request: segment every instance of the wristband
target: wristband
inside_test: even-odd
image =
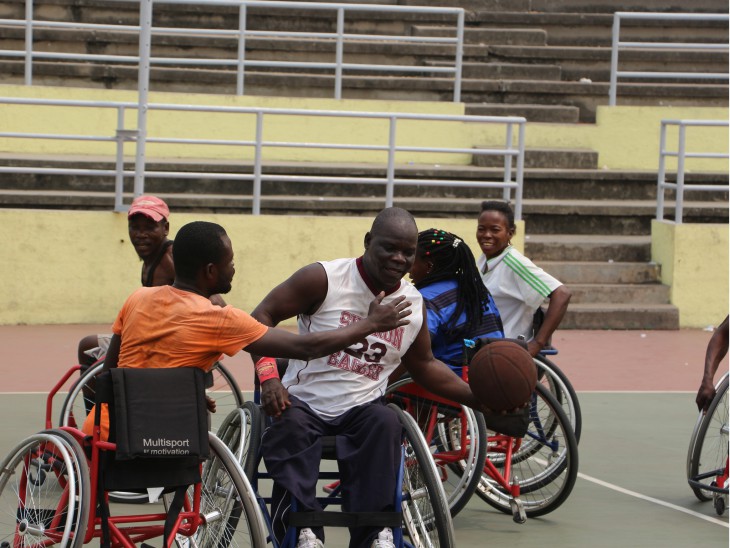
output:
[[[273,378],[279,378],[279,375],[276,361],[274,358],[264,357],[255,362],[255,371],[260,383],[262,383]]]

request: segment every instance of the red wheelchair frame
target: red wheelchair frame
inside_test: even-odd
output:
[[[234,544],[254,548],[263,548],[266,544],[265,526],[252,488],[236,459],[222,441],[208,431],[210,457],[198,465],[201,480],[184,487],[191,477],[189,473],[181,486],[168,488],[175,490],[175,496],[163,495],[164,509],[155,512],[109,515],[109,490],[99,483],[105,453],[116,450],[116,444],[101,439],[101,428],[96,424],[91,436],[72,426],[52,428],[53,399],[80,366],[73,366],[56,384],[47,395],[45,422],[46,430],[25,438],[0,464],[0,538],[6,539],[2,545],[62,546],[76,548],[97,538],[115,548],[132,548],[156,537],[165,538],[165,548],[182,541],[182,537],[191,537],[191,545],[205,546]],[[172,475],[167,480],[156,477],[161,483],[179,481],[172,468]]]

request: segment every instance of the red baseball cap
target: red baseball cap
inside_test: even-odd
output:
[[[142,214],[158,222],[169,217],[169,209],[166,203],[158,197],[147,195],[136,197],[133,201],[128,212],[128,218],[135,214]]]

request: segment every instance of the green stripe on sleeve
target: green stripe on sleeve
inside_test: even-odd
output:
[[[526,267],[510,254],[507,254],[504,259],[505,263],[521,278],[539,294],[546,298],[552,292],[544,281],[539,278]]]

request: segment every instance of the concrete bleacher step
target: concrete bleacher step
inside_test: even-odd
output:
[[[534,168],[548,165],[553,169],[596,169],[598,160],[598,153],[590,149],[570,149],[562,148],[558,149],[546,148],[530,148],[525,150],[524,168]],[[479,155],[473,155],[472,163],[476,166],[483,167],[497,167],[503,164],[503,159],[497,156]],[[484,147],[475,147],[477,150],[481,148],[495,148],[490,146]]]
[[[526,253],[532,260],[537,262],[545,260],[558,261],[622,262],[649,262],[651,258],[651,237],[647,235],[612,235],[609,239],[603,234],[526,234],[525,239],[525,247]]]
[[[559,279],[571,290],[572,296],[568,311],[561,324],[561,329],[677,329],[679,325],[678,309],[670,303],[670,288],[660,282],[660,266],[650,262],[593,261],[584,259],[569,261],[538,261],[539,265]]]
[[[656,200],[538,200],[528,199],[523,202],[524,217],[532,234],[609,234],[642,235],[650,234],[651,222],[656,216]],[[708,223],[728,223],[728,204],[717,202],[686,202],[683,210],[685,222]],[[673,219],[675,204],[671,201],[665,201],[664,218]]]
[[[488,78],[492,79],[539,80],[560,80],[561,76],[561,68],[557,65],[538,65],[526,63],[509,63],[466,61],[462,63],[462,74],[463,78],[471,79]],[[422,63],[426,66],[433,66],[437,67],[450,66],[454,66],[452,61],[425,59]]]
[[[616,11],[634,11],[685,12],[687,8],[687,2],[682,0],[507,0],[455,0],[452,5],[473,11],[503,11],[507,6],[511,11],[528,12],[553,13],[571,12],[576,13],[612,13]],[[727,9],[727,3],[723,0],[697,0],[691,4],[694,12],[711,13],[719,13]],[[400,0],[399,4],[408,5],[438,6],[443,4],[443,0]]]
[[[540,261],[538,265],[567,285],[574,284],[645,284],[658,283],[660,279],[660,267],[656,264],[645,262],[618,262],[596,261]]]
[[[495,44],[508,45],[531,45],[536,46],[547,45],[547,33],[541,29],[497,28],[472,28],[466,27],[464,31],[464,42],[470,44],[491,45]],[[413,36],[440,37],[451,37],[455,35],[455,27],[445,26],[432,26],[412,25],[411,30]]]
[[[468,14],[462,101],[475,104],[538,105],[578,110],[580,122],[594,122],[596,106],[606,104],[608,92],[609,47],[587,47],[585,43],[545,45],[545,29],[534,25],[550,23],[572,36],[570,25],[589,28],[586,33],[605,36],[605,23],[613,10],[606,11],[607,4],[555,3],[517,1],[506,4],[499,2],[455,2],[478,12]],[[452,100],[453,79],[429,73],[346,73],[343,85],[343,98],[365,99]],[[639,81],[623,80],[619,85],[619,102],[623,105],[727,106],[727,81]],[[332,97],[335,76],[320,69],[260,68],[246,72],[246,95]],[[136,89],[137,67],[100,64],[35,61],[35,83],[126,89]],[[392,44],[364,41],[345,45],[347,62],[415,63],[433,67],[453,64],[453,47],[445,45]],[[135,55],[138,41],[134,33],[48,30],[36,28],[36,39],[40,50],[125,54]],[[78,0],[37,0],[34,5],[38,19],[137,24],[138,6],[100,0],[79,7]],[[172,67],[154,67],[152,75],[152,90],[235,93],[235,78],[232,68],[197,69],[193,71]],[[334,41],[323,39],[306,40],[252,36],[247,41],[247,60],[265,59],[311,61],[333,60]],[[383,27],[403,33],[445,34],[454,17],[414,14],[395,18],[384,12],[360,12],[347,20],[352,32],[376,33]],[[178,25],[203,28],[235,28],[237,20],[234,6],[161,6],[155,10],[155,25]],[[154,55],[199,56],[235,59],[235,39],[170,35],[153,40]],[[283,14],[252,8],[249,14],[252,29],[288,28],[292,30],[332,31],[335,22],[331,14],[309,13],[297,8]],[[727,55],[713,56],[720,60],[712,62],[706,52],[673,53],[672,70],[727,72]],[[622,70],[665,70],[667,60],[654,50],[622,52]],[[533,106],[526,110],[531,120],[575,122],[568,110],[539,110]],[[5,60],[0,65],[0,81],[7,83],[22,82],[23,60]],[[22,49],[23,29],[0,29],[0,46]],[[23,19],[24,2],[11,0],[0,7],[0,15]],[[686,24],[687,31],[676,40],[691,40],[699,32],[723,33],[723,28],[703,30]],[[626,30],[658,37],[664,27],[633,27],[629,24]],[[705,0],[691,7],[694,12],[711,11],[720,4],[715,0]],[[487,13],[501,14],[502,19],[488,24]],[[640,11],[652,8],[620,2]],[[662,3],[662,12],[675,9]]]
[[[520,116],[525,118],[529,122],[558,123],[577,123],[580,115],[580,110],[577,106],[555,105],[515,104],[493,103],[467,103],[465,107],[465,114],[470,115],[497,116]]]
[[[570,284],[569,288],[572,294],[570,306],[578,304],[591,304],[611,302],[615,303],[642,304],[646,305],[650,304],[663,305],[669,304],[670,292],[670,287],[661,283],[647,284],[606,284]]]
[[[559,169],[542,167],[525,169],[523,196],[530,210],[541,212],[539,205],[544,201],[551,206],[582,199],[590,206],[606,202],[608,210],[626,204],[656,205],[657,173],[650,171],[625,171],[594,169]],[[294,194],[320,196],[335,195],[379,195],[384,187],[373,184],[331,184],[296,182],[296,176],[363,177],[385,177],[387,169],[386,164],[357,163],[267,162],[262,169],[264,174],[289,176],[291,181],[270,181],[265,184],[265,194]],[[161,179],[151,174],[146,177],[158,192],[179,193],[199,191],[205,193],[251,193],[251,181],[232,181],[216,177],[214,173],[235,173],[250,174],[254,171],[251,162],[172,159],[165,161],[149,158],[146,165],[150,171],[205,172],[210,176],[192,181],[186,178]],[[0,188],[18,190],[113,190],[112,178],[87,177],[68,175],[17,175],[1,174]],[[411,178],[476,181],[500,179],[503,174],[503,168],[485,168],[468,165],[396,164],[395,173],[398,178]],[[74,167],[86,169],[113,169],[113,158],[73,156],[54,157],[0,153],[0,165]],[[442,186],[408,186],[396,186],[396,195],[435,200],[451,197],[478,202],[483,199],[501,197],[501,189],[458,188]],[[716,207],[727,207],[728,192],[693,191],[685,196],[686,205],[693,206],[696,202]],[[686,175],[685,184],[727,185],[730,178],[727,173],[703,173],[693,172]],[[673,194],[668,192],[664,196],[671,202]],[[134,169],[129,163],[125,169]],[[620,209],[620,215],[628,212]],[[572,206],[579,208],[581,202]]]
[[[560,329],[596,329],[649,330],[679,330],[679,311],[676,306],[669,304],[618,304],[610,302],[602,302],[600,303],[570,304],[567,312],[560,325]]]
[[[478,11],[469,18],[470,24],[479,26],[524,29],[542,29],[547,35],[547,44],[554,46],[597,46],[610,47],[613,21],[612,13],[528,12],[504,11]],[[671,42],[706,42],[727,43],[728,25],[720,21],[623,20],[621,24],[621,37],[623,41],[666,41],[671,34]]]
[[[665,305],[670,304],[670,286],[659,283],[652,284],[571,284],[570,288],[572,295],[571,304],[591,304],[611,302],[616,303],[624,303],[634,305]]]
[[[537,64],[544,63],[561,66],[562,79],[571,81],[587,78],[597,82],[608,82],[610,74],[611,47],[553,46],[518,46],[497,44],[488,46],[490,61],[517,63],[531,62]],[[657,71],[666,70],[667,62],[671,62],[671,72],[727,73],[728,52],[709,52],[700,50],[678,51],[667,52],[648,48],[634,49],[621,52],[621,71]],[[706,83],[707,79],[695,79],[696,84]],[[621,82],[632,82],[627,77]],[[688,77],[682,82],[692,82]]]

